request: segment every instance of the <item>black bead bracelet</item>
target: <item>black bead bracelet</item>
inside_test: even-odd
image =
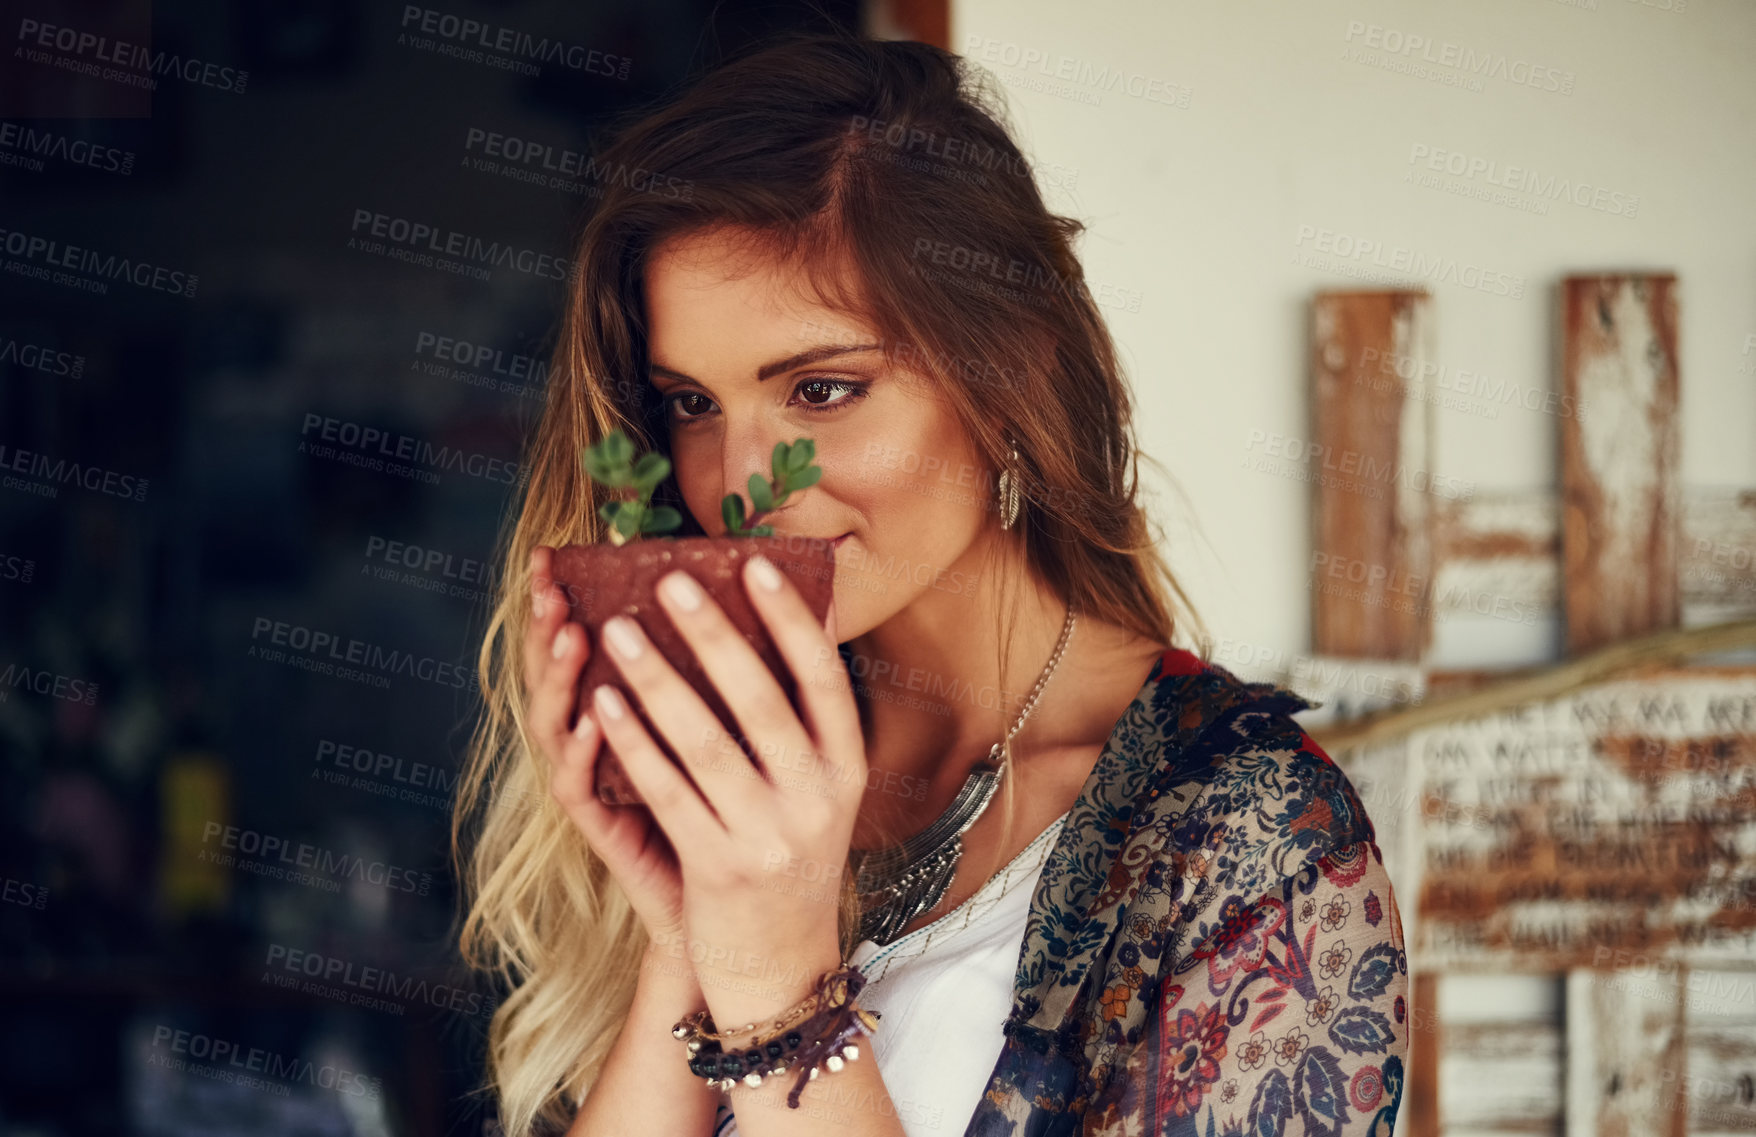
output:
[[[788,1098],[789,1108],[798,1108],[798,1097],[805,1084],[819,1076],[820,1070],[839,1071],[847,1061],[857,1060],[860,1052],[854,1041],[856,1033],[873,1034],[880,1016],[855,1005],[853,1001],[866,979],[855,967],[822,974],[814,993],[774,1021],[778,1029],[804,1011],[811,1011],[804,1021],[766,1038],[754,1036],[746,1046],[724,1051],[704,1011],[678,1022],[672,1034],[686,1043],[689,1071],[716,1089],[728,1090],[740,1082],[757,1087],[768,1076],[796,1067],[802,1072]]]

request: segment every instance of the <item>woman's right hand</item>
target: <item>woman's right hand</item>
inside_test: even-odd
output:
[[[569,732],[567,723],[575,704],[579,678],[591,648],[584,627],[566,619],[568,606],[559,583],[552,576],[553,548],[539,545],[532,551],[532,613],[525,638],[524,661],[529,731],[551,764],[551,792],[623,889],[656,945],[683,935],[682,884],[678,861],[669,841],[645,805],[608,806],[595,793],[595,774],[598,757],[604,752],[602,731],[589,707],[581,709],[576,729]]]

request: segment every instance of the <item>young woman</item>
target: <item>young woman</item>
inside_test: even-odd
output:
[[[1139,503],[1130,395],[1071,246],[1081,226],[1047,211],[1024,159],[960,59],[922,44],[812,36],[735,60],[623,132],[596,165],[606,190],[586,225],[522,509],[506,539],[502,592],[480,661],[490,705],[474,744],[454,833],[470,901],[462,950],[511,989],[491,1026],[491,1079],[508,1133],[791,1136],[795,1134],[1391,1133],[1400,1099],[1409,1029],[1402,930],[1371,822],[1348,780],[1289,716],[1310,704],[1272,685],[1248,683],[1170,643],[1184,601]],[[721,533],[720,499],[766,471],[776,443],[813,438],[822,479],[771,516],[777,534],[835,542],[836,578],[827,627],[763,560],[747,565],[748,595],[798,680],[798,710],[684,571],[663,578],[654,600],[700,658],[736,722],[719,722],[631,623],[612,622],[589,644],[550,573],[554,548],[605,537],[580,450],[616,428],[669,457],[686,534]],[[574,705],[584,660],[607,650],[682,769],[612,691]],[[611,807],[592,794],[597,764],[613,751],[647,804]],[[739,730],[757,759],[723,743]]]

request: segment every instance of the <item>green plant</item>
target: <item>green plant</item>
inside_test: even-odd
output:
[[[650,504],[653,491],[671,474],[671,462],[658,452],[636,456],[634,446],[623,431],[618,428],[582,453],[587,476],[607,487],[626,492],[627,496],[601,504],[597,514],[610,525],[610,539],[615,546],[647,534],[666,535],[681,525],[682,517],[676,508]],[[823,471],[814,464],[814,441],[804,438],[791,443],[777,442],[772,455],[772,478],[768,481],[753,473],[747,485],[754,510],[747,517],[743,497],[736,493],[727,494],[721,505],[727,536],[772,536],[772,527],[754,522],[782,506],[791,494],[816,484]]]

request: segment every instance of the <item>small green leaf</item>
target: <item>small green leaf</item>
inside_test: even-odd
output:
[[[643,503],[633,502],[620,503],[624,507],[619,510],[614,527],[625,537],[633,537],[638,533],[647,511]]]
[[[625,460],[619,461],[606,453],[601,444],[585,451],[584,462],[587,474],[595,480],[612,487],[622,487],[632,484],[631,473]]]
[[[810,467],[814,459],[814,441],[807,438],[796,441],[791,450],[789,472],[801,472]]]
[[[773,535],[773,530],[771,525],[763,524],[754,527],[744,533],[745,536],[760,537],[767,537]]]
[[[810,468],[790,476],[786,487],[789,492],[806,489],[818,482],[822,475],[822,468],[814,466]]]
[[[776,481],[780,480],[789,468],[791,448],[785,442],[777,442],[771,455],[771,467]]]
[[[671,472],[671,462],[661,454],[654,452],[642,456],[632,467],[632,483],[644,493],[650,494]]]
[[[621,429],[617,428],[605,438],[604,443],[606,458],[618,465],[626,465],[632,462],[634,455],[634,444]]]
[[[749,476],[748,486],[751,502],[757,512],[766,512],[774,508],[774,497],[769,484],[758,475],[753,473]]]
[[[603,481],[610,467],[603,455],[596,448],[587,448],[582,455],[582,464],[588,475],[596,480]]]
[[[614,524],[623,504],[619,501],[607,501],[600,505],[597,511],[597,516],[609,524]]]
[[[682,519],[680,512],[673,507],[660,505],[650,509],[640,528],[641,533],[666,533],[680,527]]]
[[[743,500],[738,494],[729,494],[722,500],[722,518],[729,534],[737,534],[741,532],[745,516]]]

